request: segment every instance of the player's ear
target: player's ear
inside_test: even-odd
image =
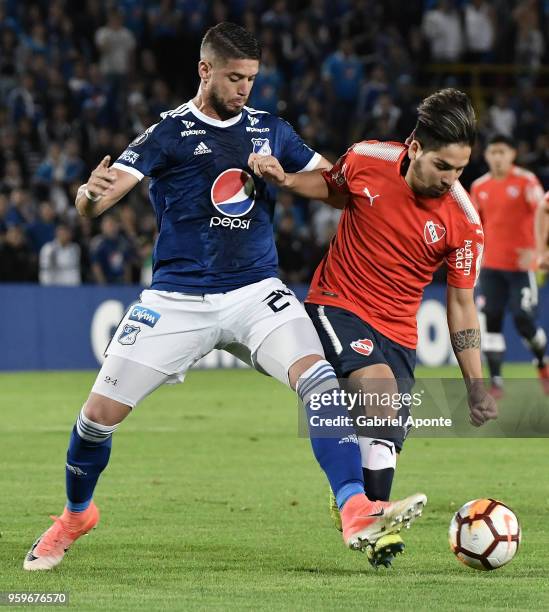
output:
[[[198,66],[198,72],[201,80],[207,82],[211,76],[212,66],[211,62],[204,59],[200,59]]]
[[[414,139],[410,142],[408,150],[408,155],[411,160],[415,160],[421,154],[422,150],[421,144],[415,139]]]

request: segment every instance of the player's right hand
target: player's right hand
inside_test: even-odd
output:
[[[275,157],[251,153],[248,159],[248,165],[254,173],[257,176],[280,187],[284,186],[285,184],[286,175],[278,160]]]
[[[545,251],[540,257],[539,262],[539,269],[546,272],[549,272],[549,251]]]
[[[491,419],[497,419],[498,415],[498,407],[494,398],[489,394],[482,381],[479,381],[472,384],[468,390],[468,401],[470,413],[470,421],[472,425],[479,427]]]
[[[114,190],[114,183],[117,177],[116,173],[113,169],[109,168],[110,156],[106,155],[99,164],[92,172],[87,182],[87,188],[92,196],[103,196]]]
[[[520,270],[524,271],[535,270],[537,266],[537,255],[535,249],[521,248],[517,248],[518,262],[518,266]]]

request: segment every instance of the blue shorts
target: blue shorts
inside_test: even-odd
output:
[[[516,318],[520,317],[529,321],[535,330],[536,323],[538,300],[538,288],[534,273],[525,271],[509,271],[487,268],[482,268],[479,279],[479,295],[482,299],[481,304],[482,311],[489,317],[498,318],[501,326],[503,317],[508,307],[512,314]]]
[[[342,308],[306,303],[305,308],[313,322],[324,348],[326,359],[331,363],[339,378],[347,378],[352,372],[371,365],[384,364],[390,367],[397,382],[399,393],[410,393],[414,384],[414,371],[416,363],[416,352],[389,339],[355,314]],[[391,436],[386,438],[394,442],[397,449],[401,449],[409,428],[403,428],[401,432],[392,431]],[[398,414],[404,424],[410,413],[408,407],[403,406]]]

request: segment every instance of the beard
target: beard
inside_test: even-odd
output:
[[[434,185],[430,186],[426,185],[425,174],[424,174],[421,160],[416,160],[412,172],[416,180],[415,181],[414,191],[420,195],[425,197],[434,198],[441,197],[447,193],[450,189],[440,189]]]
[[[211,105],[220,118],[224,121],[232,118],[238,115],[242,110],[232,110],[227,107],[215,91],[211,91],[210,96]]]

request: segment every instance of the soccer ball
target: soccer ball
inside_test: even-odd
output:
[[[512,560],[516,553],[521,539],[521,529],[517,518],[511,509],[501,502],[493,499],[475,499],[462,506],[452,519],[449,530],[449,541],[451,549],[459,560],[469,567],[480,570],[493,570],[506,564]]]

